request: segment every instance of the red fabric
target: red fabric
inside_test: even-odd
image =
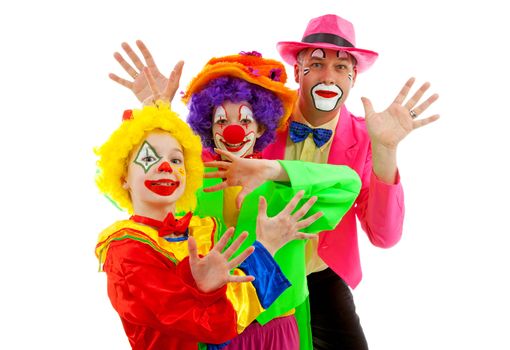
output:
[[[122,119],[123,121],[127,120],[132,119],[132,110],[125,110],[123,113]]]
[[[163,221],[161,221],[146,217],[137,215],[133,215],[130,219],[136,222],[148,225],[158,229],[158,236],[163,237],[171,234],[178,235],[182,235],[186,233],[191,219],[193,215],[190,211],[186,215],[179,219],[175,219],[175,218],[172,212],[169,212]]]
[[[130,239],[110,243],[103,270],[107,273],[108,287],[108,294],[113,306],[120,316],[126,333],[133,349],[155,350],[157,349],[196,350],[198,342],[218,344],[237,336],[237,325],[236,314],[225,293],[226,286],[212,293],[202,293],[197,289],[191,274],[188,257],[176,265],[147,245]]]

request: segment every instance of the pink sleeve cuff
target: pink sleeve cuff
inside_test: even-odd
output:
[[[376,175],[372,171],[369,190],[369,201],[367,213],[367,222],[370,232],[369,236],[373,244],[380,247],[388,248],[396,244],[401,238],[404,213],[404,199],[403,190],[398,172],[397,171],[396,184],[388,184],[378,179]]]

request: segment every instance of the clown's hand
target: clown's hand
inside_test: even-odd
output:
[[[151,96],[146,99],[143,103],[145,105],[153,105],[156,101],[160,100],[166,103],[171,104],[172,101],[179,86],[179,82],[184,62],[180,60],[176,65],[173,71],[172,71],[165,87],[163,90],[160,89],[157,82],[148,68],[144,67],[142,71],[146,79],[151,91]]]
[[[177,63],[168,79],[160,72],[151,54],[143,42],[138,40],[136,44],[143,56],[145,63],[140,58],[126,42],[122,43],[122,47],[133,64],[128,63],[120,53],[114,52],[114,58],[131,77],[132,81],[124,79],[112,73],[109,74],[110,79],[127,88],[133,92],[140,102],[153,101],[153,93],[145,75],[143,73],[144,67],[148,68],[157,86],[157,91],[166,91],[169,83],[174,87],[174,91],[171,95],[170,101],[172,100],[178,87],[180,76],[182,69],[182,62]]]
[[[436,114],[423,119],[414,119],[419,115],[438,99],[438,95],[434,94],[417,106],[416,106],[431,84],[425,82],[408,101],[404,102],[415,80],[414,78],[410,78],[406,83],[390,106],[382,112],[376,113],[369,99],[363,97],[362,100],[365,111],[365,118],[368,131],[373,146],[381,146],[390,149],[396,149],[398,143],[408,135],[413,130],[426,125],[435,121],[440,117]]]
[[[235,228],[229,228],[208,254],[202,258],[198,256],[197,243],[191,235],[188,239],[189,260],[191,272],[199,290],[205,293],[212,292],[222,287],[227,283],[232,282],[250,282],[254,280],[254,276],[241,276],[231,275],[230,271],[242,263],[248,256],[252,254],[255,248],[252,246],[248,248],[238,256],[229,261],[231,257],[240,246],[248,235],[245,231],[231,244],[231,246],[222,253],[222,251],[233,234]]]
[[[289,181],[288,175],[279,162],[274,160],[242,158],[224,150],[218,149],[214,150],[226,160],[218,161],[214,161],[203,163],[207,167],[217,167],[217,171],[205,173],[205,178],[223,178],[222,182],[216,185],[204,188],[204,192],[210,192],[219,191],[231,186],[241,186],[242,188],[236,199],[237,208],[239,209],[245,197],[262,184],[267,181]]]
[[[316,201],[317,197],[312,197],[308,200],[297,210],[293,213],[299,202],[303,197],[305,191],[299,191],[291,200],[287,205],[280,213],[273,217],[267,217],[267,204],[265,198],[261,196],[259,199],[259,206],[258,211],[256,232],[258,241],[263,244],[266,249],[274,256],[277,250],[290,241],[298,239],[309,239],[318,237],[314,234],[307,234],[299,231],[309,226],[322,216],[322,212],[318,212],[305,219],[300,220],[305,216]]]

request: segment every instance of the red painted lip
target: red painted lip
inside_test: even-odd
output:
[[[174,193],[175,190],[179,187],[180,183],[179,181],[175,181],[168,179],[162,179],[158,180],[146,180],[144,183],[146,187],[147,188],[151,191],[159,195],[164,196],[169,196]]]
[[[224,144],[226,148],[229,152],[234,153],[240,151],[243,147],[248,141],[244,141],[238,146],[234,147],[230,145],[231,144],[225,142],[225,140],[221,140],[223,144]]]
[[[330,98],[334,97],[338,95],[338,93],[332,91],[326,90],[319,90],[315,91],[316,94],[324,98]]]

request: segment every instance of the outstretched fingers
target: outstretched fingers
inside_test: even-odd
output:
[[[134,79],[136,78],[139,73],[138,72],[138,71],[133,68],[123,57],[120,53],[116,52],[114,54],[114,58],[130,76]]]
[[[184,61],[180,60],[175,66],[170,75],[164,92],[163,93],[164,98],[170,102],[172,101],[178,89],[181,76],[184,63]]]
[[[305,202],[292,216],[296,221],[300,219],[304,216],[306,215],[306,214],[317,200],[317,196],[313,196]]]
[[[236,198],[236,208],[239,209],[240,209],[244,200],[244,199],[252,190],[245,186],[244,186],[238,194]]]
[[[318,212],[314,214],[303,220],[299,221],[296,225],[296,229],[299,230],[303,229],[308,227],[316,221],[321,217],[323,216],[323,213],[322,212]]]
[[[188,242],[188,246],[189,256],[190,265],[195,265],[197,264],[199,260],[197,244],[195,239],[191,236],[189,236],[187,242]]]
[[[134,52],[129,44],[125,42],[124,41],[121,45],[124,50],[128,56],[135,65],[138,70],[141,71],[144,67],[145,66],[136,53]]]
[[[258,215],[257,215],[259,219],[263,219],[263,220],[267,219],[267,203],[266,199],[262,196],[259,197],[258,210]]]
[[[436,114],[432,116],[427,118],[413,120],[413,128],[416,129],[422,127],[431,123],[439,119],[439,114]]]
[[[237,275],[229,275],[229,277],[227,279],[228,282],[239,283],[246,282],[250,282],[254,280],[255,279],[254,276],[248,275],[243,276]]]
[[[407,96],[409,92],[415,81],[415,78],[413,77],[408,80],[400,91],[396,98],[395,97],[394,103],[401,105]]]
[[[246,231],[241,233],[223,253],[224,256],[227,260],[231,258],[232,256],[242,244],[248,236],[248,234]]]
[[[231,163],[230,162],[222,161],[210,161],[204,163],[204,166],[209,168],[211,167],[215,167],[223,169],[227,169],[230,168]]]
[[[136,40],[136,44],[143,56],[147,66],[155,76],[157,72],[159,74],[159,70],[150,52],[147,48],[145,44],[140,40]]]
[[[424,94],[428,89],[430,87],[430,83],[429,82],[425,82],[415,93],[406,103],[404,107],[409,110],[413,109],[414,107],[419,101]]]
[[[133,82],[131,82],[116,75],[116,74],[111,73],[108,75],[110,79],[119,84],[131,90],[132,90],[133,86]]]
[[[216,250],[221,253],[225,246],[232,236],[234,231],[234,229],[233,227],[229,227],[225,232],[218,242],[214,245],[213,250]]]
[[[234,159],[239,158],[232,153],[228,151],[217,148],[214,148],[214,151],[218,154],[223,156],[229,160],[230,162],[234,161]]]
[[[216,171],[215,171],[204,173],[204,178],[225,178],[227,172],[224,170],[218,170]]]
[[[290,216],[297,206],[299,202],[303,197],[305,192],[303,191],[305,190],[300,190],[291,200],[281,212],[281,214]]]
[[[416,115],[420,115],[422,113],[433,103],[439,98],[439,95],[438,94],[434,94],[431,96],[417,107],[413,109],[416,114]]]
[[[239,255],[233,259],[229,262],[229,267],[230,269],[234,268],[238,266],[244,261],[254,252],[255,248],[254,246],[251,246],[246,249]]]
[[[310,234],[299,232],[298,231],[295,235],[295,239],[306,240],[314,239],[318,239],[318,235],[316,234]]]
[[[220,191],[228,187],[230,187],[229,186],[226,181],[222,181],[221,183],[208,187],[203,188],[203,191],[206,192],[213,192]]]
[[[361,98],[365,113],[365,116],[367,116],[371,115],[374,111],[373,105],[369,99],[365,97],[361,97]]]

